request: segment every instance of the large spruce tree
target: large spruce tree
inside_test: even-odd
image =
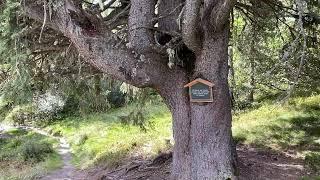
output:
[[[249,0],[236,3],[236,0],[101,0],[94,1],[75,0],[22,0],[21,4],[26,16],[42,25],[39,41],[41,41],[41,34],[49,28],[62,34],[71,41],[83,58],[94,67],[112,77],[138,87],[150,87],[154,89],[162,96],[172,113],[173,119],[173,131],[175,143],[173,153],[172,179],[176,180],[229,179],[235,179],[235,151],[232,140],[231,123],[231,107],[228,80],[228,47],[230,34],[229,19],[230,13],[235,5],[250,18],[261,13],[259,8],[253,8],[252,4],[259,3],[271,8],[276,15],[299,14],[292,7],[288,8],[277,0]],[[211,103],[199,104],[190,102],[187,89],[183,86],[196,78],[202,78],[214,83],[213,91],[215,100]],[[302,18],[303,14],[295,18]]]

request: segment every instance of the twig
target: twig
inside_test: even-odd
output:
[[[171,15],[176,12],[179,8],[184,6],[184,3],[180,3],[179,5],[175,7],[172,11],[167,14],[157,17],[152,19],[152,22],[155,23],[157,21],[161,19],[163,19]]]
[[[46,11],[47,7],[47,4],[46,0],[44,0],[44,6],[43,4],[44,10],[44,17],[43,24],[41,30],[39,39],[39,43],[41,43],[42,33],[43,35],[44,30],[47,20],[47,9]]]

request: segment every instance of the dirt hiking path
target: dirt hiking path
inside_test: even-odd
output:
[[[172,158],[171,155],[166,155],[152,161],[137,157],[137,159],[128,159],[127,163],[124,165],[115,169],[109,169],[105,167],[96,167],[83,171],[77,170],[71,163],[72,156],[69,144],[68,144],[64,138],[60,137],[54,137],[60,141],[60,144],[58,148],[58,152],[63,160],[63,167],[44,176],[39,180],[167,180],[170,178]],[[237,149],[239,160],[239,167],[240,173],[239,180],[299,180],[303,177],[308,177],[313,180],[315,176],[320,176],[320,172],[314,172],[308,168],[302,159],[296,158],[294,152],[274,152],[266,150],[260,150],[244,145],[240,145]],[[52,137],[48,133],[38,129],[31,128],[31,130],[44,135]]]
[[[71,164],[72,156],[70,145],[68,144],[66,139],[62,137],[56,137],[51,135],[45,131],[42,130],[37,128],[29,127],[23,127],[27,130],[31,130],[37,133],[54,138],[58,140],[59,140],[59,147],[56,149],[58,153],[62,159],[63,163],[63,165],[60,169],[50,172],[45,176],[39,179],[42,180],[85,180],[84,176],[86,175],[82,175],[81,171],[79,171]]]
[[[55,171],[51,172],[41,179],[42,180],[69,180],[74,179],[73,177],[76,171],[77,171],[76,169],[71,163],[72,156],[69,144],[68,144],[64,138],[59,138],[60,143],[58,149],[57,148],[58,153],[61,157],[63,162],[63,164],[62,168]]]
[[[51,135],[47,132],[37,128],[24,126],[16,127],[4,125],[0,124],[0,132],[3,131],[9,130],[13,128],[19,128],[28,131],[32,131],[36,133],[56,139],[59,141],[59,145],[56,149],[58,153],[62,159],[63,163],[63,165],[60,169],[50,172],[46,175],[44,177],[40,177],[37,179],[44,180],[85,180],[85,174],[75,168],[71,163],[72,157],[70,145],[67,142],[65,138],[61,137],[56,137]]]

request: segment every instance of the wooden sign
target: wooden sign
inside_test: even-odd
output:
[[[184,88],[189,87],[189,91],[190,99],[191,102],[213,102],[213,92],[212,88],[214,85],[214,84],[206,80],[199,78],[185,85]]]

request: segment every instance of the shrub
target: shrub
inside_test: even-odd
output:
[[[51,145],[48,143],[38,143],[30,140],[23,144],[20,151],[22,159],[25,161],[32,161],[39,162],[44,160],[49,154],[54,152],[52,145]]]
[[[65,101],[64,100],[60,95],[52,93],[51,91],[48,91],[44,94],[42,94],[34,96],[33,100],[35,108],[35,114],[33,118],[33,120],[36,124],[34,125],[40,126],[44,126],[52,122],[53,120],[60,119],[60,114],[63,109],[65,105]]]
[[[6,99],[2,96],[0,96],[0,121],[3,121],[6,116],[6,115],[10,110],[12,108],[11,105],[12,107],[12,102],[11,102],[7,100],[4,100]]]
[[[124,106],[126,102],[126,98],[125,97],[126,95],[120,91],[115,91],[117,90],[113,91],[112,91],[108,93],[107,98],[108,102],[110,103],[113,108],[117,108],[122,107]]]
[[[320,171],[320,153],[311,153],[307,154],[305,158],[305,162],[314,170],[316,171]]]
[[[34,114],[34,111],[32,105],[28,104],[29,105],[18,106],[14,107],[7,115],[5,118],[5,121],[8,122],[9,122],[15,125],[24,125],[28,119],[32,119]]]
[[[88,135],[86,134],[81,134],[77,136],[76,135],[74,142],[75,145],[79,146],[85,143],[88,138]]]
[[[79,110],[80,103],[79,102],[79,98],[78,100],[75,96],[71,95],[72,96],[67,97],[65,104],[61,112],[61,114],[65,116],[72,115],[76,114]]]
[[[39,126],[43,126],[47,125],[57,119],[60,119],[60,112],[61,112],[64,105],[64,102],[61,97],[56,95],[52,95],[51,93],[46,93],[44,94],[35,96],[32,104],[20,105],[16,106],[6,115],[5,120],[5,121],[15,125],[26,125]]]

